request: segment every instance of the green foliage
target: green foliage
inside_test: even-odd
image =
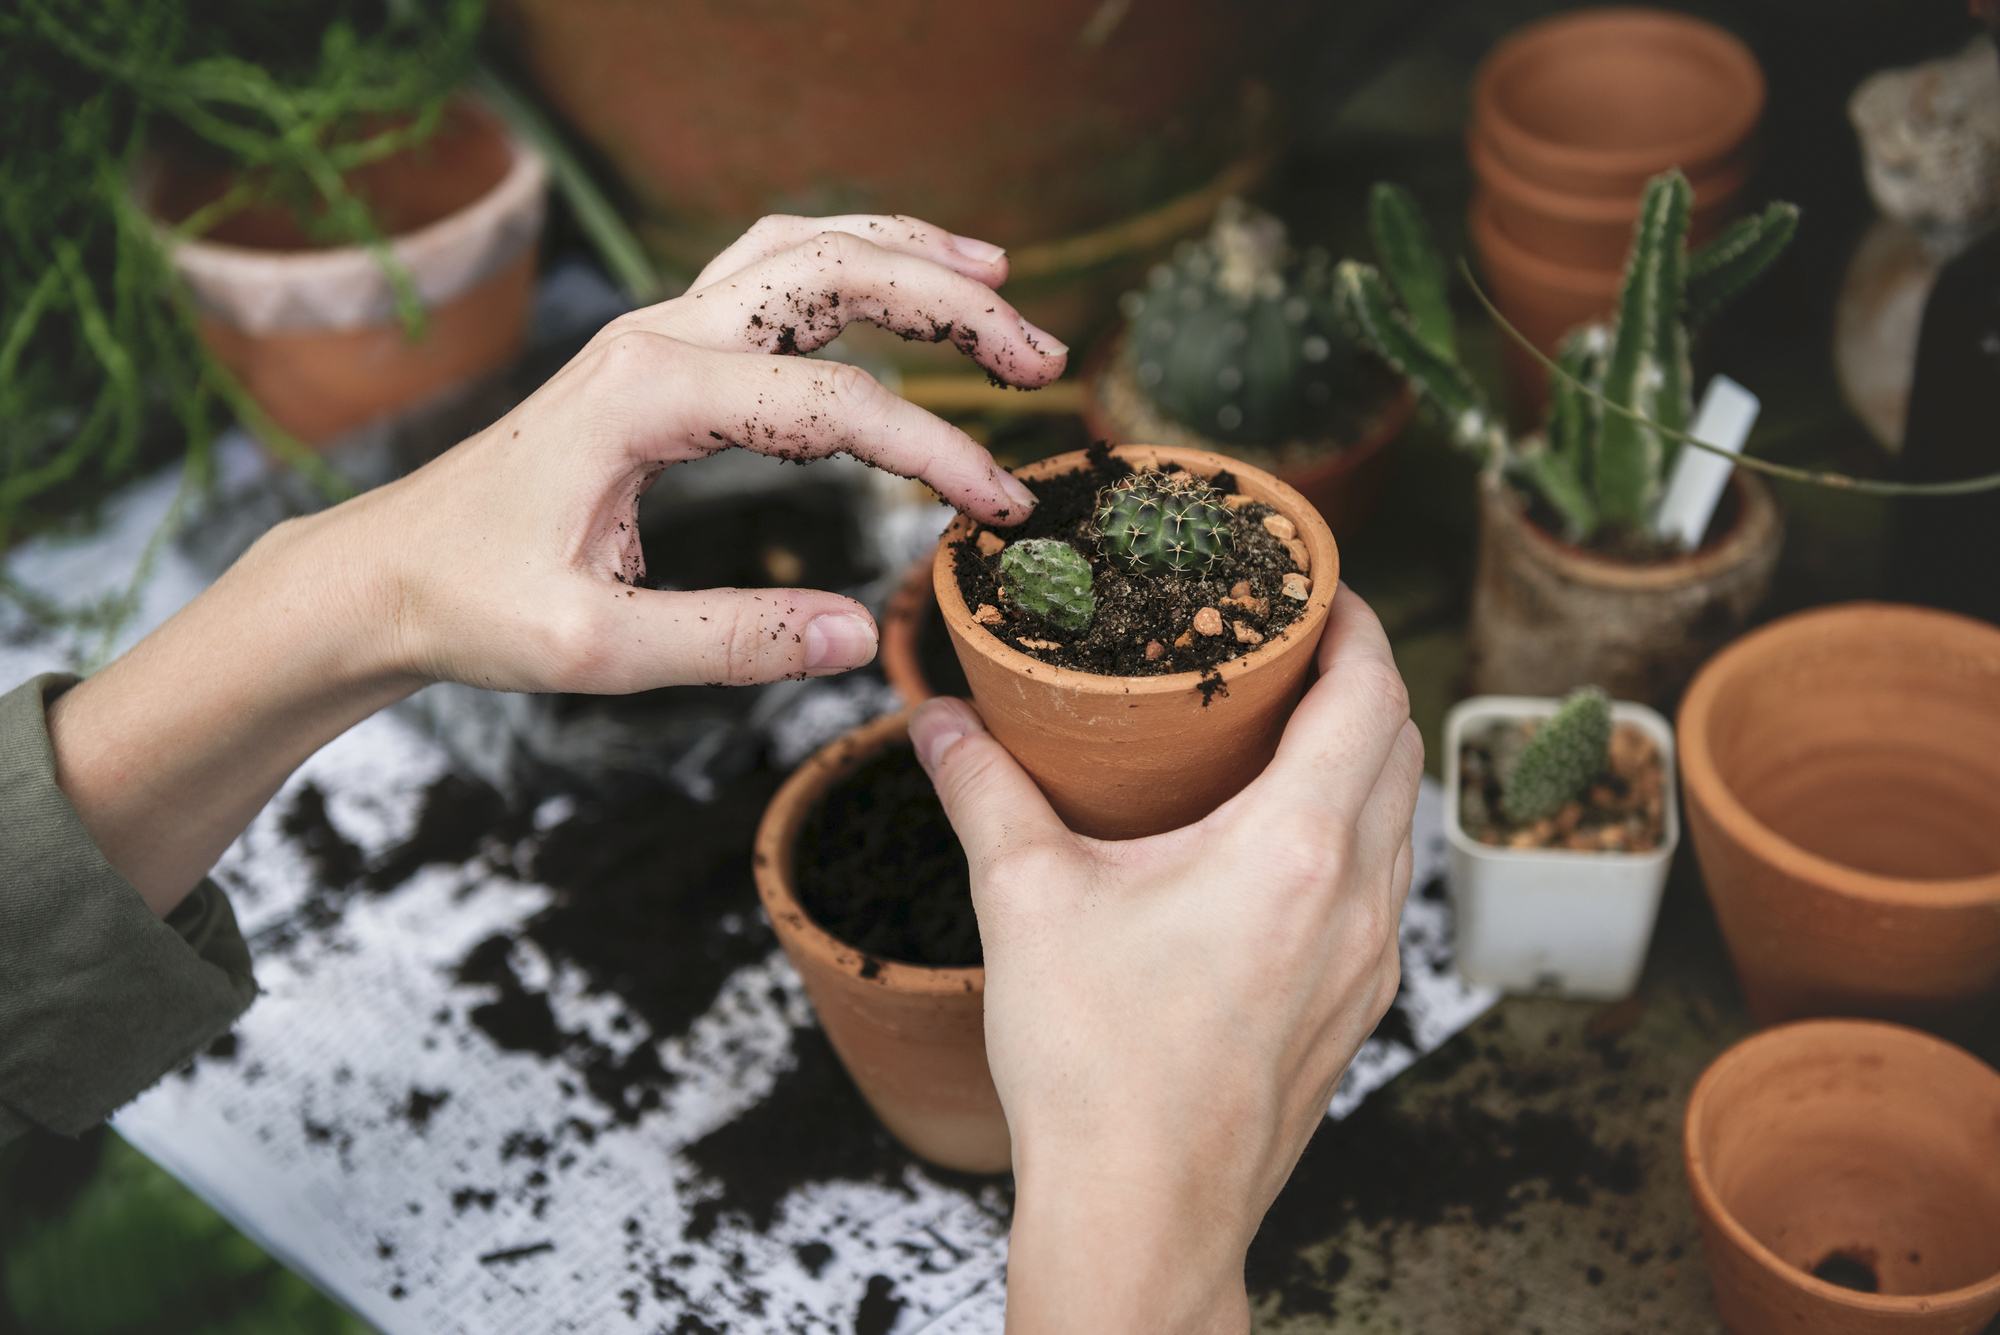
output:
[[[1051,625],[1073,634],[1088,629],[1096,610],[1091,566],[1086,558],[1067,543],[1056,539],[1024,539],[1008,545],[1000,554],[1000,582],[1008,601]]]
[[[1281,221],[1233,199],[1225,202],[1208,238],[1182,244],[1171,261],[1154,268],[1144,289],[1127,295],[1122,307],[1130,325],[1121,354],[1140,390],[1161,413],[1213,442],[1269,446],[1293,441],[1336,439],[1348,425],[1342,416],[1375,409],[1384,392],[1382,371],[1347,338],[1334,311],[1330,260],[1322,250],[1293,253]]]
[[[1554,715],[1542,722],[1502,778],[1502,809],[1508,820],[1518,825],[1530,824],[1553,815],[1569,802],[1583,795],[1605,766],[1612,725],[1609,699],[1603,691],[1589,686],[1570,693]]]
[[[1099,492],[1093,526],[1108,556],[1131,571],[1158,574],[1178,574],[1206,571],[1231,545],[1230,516],[1216,487],[1188,473],[1143,470],[1112,484]]]
[[[1684,176],[1671,170],[1646,184],[1613,325],[1574,330],[1559,350],[1545,429],[1525,439],[1512,440],[1439,328],[1449,320],[1441,294],[1442,266],[1412,200],[1396,186],[1379,185],[1371,199],[1371,223],[1383,270],[1355,261],[1342,262],[1336,281],[1339,311],[1352,333],[1409,379],[1426,411],[1464,446],[1539,498],[1558,516],[1571,541],[1607,540],[1647,532],[1693,412],[1688,330],[1740,293],[1781,253],[1796,229],[1798,209],[1782,202],[1737,223],[1693,255],[1685,249],[1693,197]]]

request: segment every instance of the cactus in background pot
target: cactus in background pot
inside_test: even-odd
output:
[[[1679,447],[1667,431],[1685,432],[1693,412],[1688,352],[1689,326],[1710,318],[1746,287],[1782,252],[1796,228],[1797,207],[1781,202],[1736,223],[1698,252],[1685,251],[1693,192],[1679,171],[1668,171],[1647,183],[1613,326],[1587,325],[1568,336],[1556,358],[1566,375],[1554,377],[1548,419],[1541,433],[1513,439],[1479,387],[1457,359],[1444,292],[1444,270],[1418,212],[1403,190],[1386,184],[1376,186],[1370,215],[1385,270],[1350,260],[1340,265],[1336,281],[1339,309],[1357,337],[1408,378],[1428,411],[1464,446],[1549,506],[1572,541],[1589,542],[1647,535]],[[1588,386],[1637,418],[1606,410],[1572,381]]]
[[[1099,493],[1093,526],[1108,556],[1135,573],[1178,574],[1207,570],[1230,545],[1230,517],[1219,490],[1191,473],[1144,470],[1112,484]]]
[[[1508,820],[1525,826],[1552,815],[1585,792],[1605,767],[1612,729],[1609,697],[1600,689],[1584,687],[1566,697],[1558,711],[1538,727],[1501,778],[1501,807]]]
[[[1054,539],[1026,539],[1009,544],[1000,555],[1000,580],[1008,601],[1055,627],[1075,634],[1087,629],[1095,615],[1094,579],[1088,560],[1067,543]]]

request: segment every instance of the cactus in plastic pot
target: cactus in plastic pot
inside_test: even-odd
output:
[[[1193,474],[1143,470],[1100,491],[1093,527],[1108,556],[1135,573],[1180,574],[1207,570],[1230,545],[1229,517],[1219,490]]]
[[[1095,614],[1093,576],[1088,560],[1067,543],[1053,539],[1030,539],[1013,542],[1000,553],[1000,571],[1006,598],[1050,625],[1071,633],[1087,630]]]
[[[1581,796],[1605,767],[1612,727],[1609,697],[1596,688],[1582,688],[1566,698],[1557,713],[1539,726],[1501,779],[1502,809],[1508,820],[1526,825],[1552,815],[1567,803]]]

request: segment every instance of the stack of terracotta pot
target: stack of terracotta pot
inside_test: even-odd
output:
[[[1485,279],[1502,314],[1538,346],[1550,353],[1568,330],[1611,313],[1646,179],[1675,166],[1687,174],[1695,193],[1690,245],[1700,245],[1727,220],[1753,167],[1753,135],[1766,99],[1763,75],[1751,52],[1729,32],[1687,16],[1639,8],[1593,8],[1542,21],[1515,32],[1486,57],[1475,82],[1467,146],[1478,182],[1468,227]],[[1508,367],[1519,410],[1529,417],[1538,413],[1546,377],[1532,359],[1510,345]]]

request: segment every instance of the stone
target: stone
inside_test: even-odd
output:
[[[1152,640],[1147,642],[1144,648],[1144,655],[1147,661],[1157,661],[1166,655],[1166,647],[1159,640]]]
[[[1308,576],[1294,571],[1284,575],[1282,583],[1282,592],[1284,596],[1298,601],[1307,601],[1310,596],[1311,583]]]
[[[1262,522],[1265,531],[1282,542],[1289,541],[1297,538],[1297,529],[1293,521],[1282,515],[1274,514],[1265,517]]]
[[[1006,541],[996,534],[983,529],[977,536],[976,541],[977,548],[982,556],[990,557],[997,556],[1007,545]]]
[[[1004,618],[998,608],[991,604],[982,603],[973,611],[973,618],[976,623],[987,626],[995,626],[1000,624]]]
[[[1262,643],[1265,637],[1259,632],[1241,620],[1231,622],[1233,634],[1237,642],[1247,645],[1254,645]]]
[[[1223,624],[1219,609],[1212,607],[1202,607],[1193,618],[1193,629],[1196,633],[1209,637],[1220,636],[1223,630]]]

